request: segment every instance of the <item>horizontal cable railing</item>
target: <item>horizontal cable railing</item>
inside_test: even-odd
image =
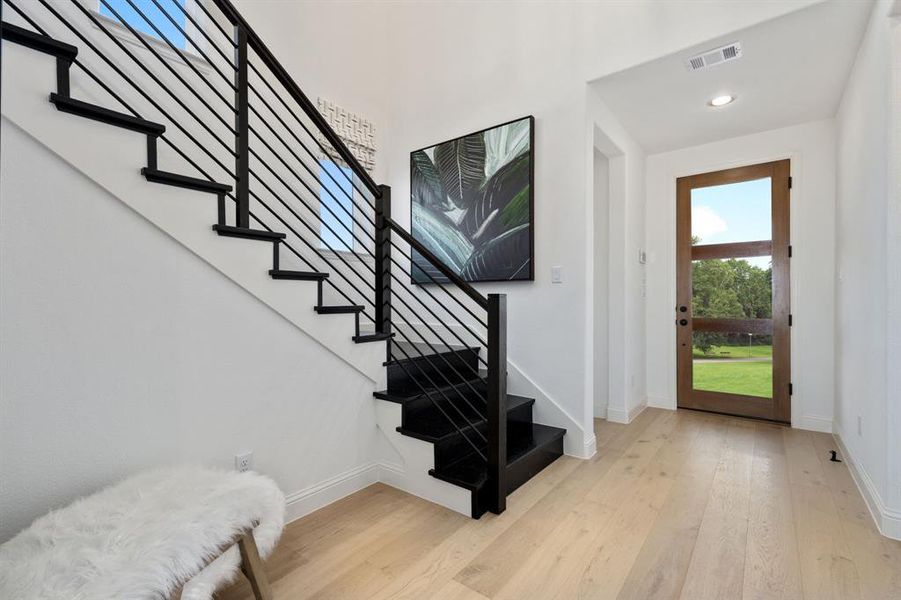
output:
[[[333,275],[320,284],[332,299],[363,307],[358,317],[367,331],[390,335],[387,351],[388,363],[403,372],[421,396],[450,423],[474,454],[486,463],[492,512],[504,511],[506,492],[506,334],[505,297],[495,294],[484,296],[447,266],[392,218],[390,188],[378,186],[277,59],[228,0],[197,1],[198,13],[176,0],[151,0],[157,21],[142,9],[148,2],[99,0],[103,15],[86,8],[80,0],[2,0],[19,17],[40,34],[70,39],[89,52],[73,62],[105,94],[133,116],[159,120],[174,128],[159,136],[173,161],[184,161],[203,179],[234,184],[234,191],[220,195],[219,224],[227,220],[226,202],[234,208],[234,225],[287,233],[280,245],[288,254],[286,258],[304,268]],[[417,271],[429,284],[412,285],[414,250],[434,268]],[[469,352],[475,355],[474,362],[457,358]]]

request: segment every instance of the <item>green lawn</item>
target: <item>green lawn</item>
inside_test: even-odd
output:
[[[749,347],[746,345],[725,345],[723,346],[714,346],[708,354],[704,354],[697,347],[693,348],[693,356],[696,360],[700,358],[707,359],[717,359],[722,358],[726,359],[735,358],[749,358]],[[755,358],[772,357],[772,345],[752,345],[750,348],[750,357]]]
[[[693,385],[694,389],[718,392],[739,394],[769,398],[772,397],[772,365],[770,361],[752,362],[741,362],[721,361],[723,362],[701,363],[695,362],[693,366]]]

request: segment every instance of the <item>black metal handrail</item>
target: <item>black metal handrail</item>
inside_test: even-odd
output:
[[[379,197],[381,192],[377,184],[359,163],[341,139],[333,130],[289,74],[243,17],[229,0],[212,0],[238,32],[242,32],[246,37],[246,43],[258,56],[279,82],[292,97],[338,153],[375,197]]]
[[[228,175],[234,177],[234,173],[215,156],[206,145],[197,140],[185,127],[148,94],[146,90],[124,73],[120,67],[107,56],[71,23],[45,0],[38,1],[70,31],[75,35],[116,73],[195,145],[204,154]],[[210,131],[197,114],[185,106],[181,100],[141,63],[140,67],[156,83],[189,115],[205,129],[234,157],[237,153]],[[109,30],[102,22],[76,0],[72,3],[101,31],[130,58],[137,62],[138,60]],[[304,237],[300,234],[258,196],[252,194],[268,212],[293,233],[315,254],[325,262],[325,257]],[[160,138],[170,147],[209,180],[213,182],[213,178],[164,134]],[[138,117],[138,113],[82,64],[75,61],[82,69],[132,113]],[[315,269],[314,265],[289,244],[282,242],[285,247],[307,265]],[[352,303],[352,299],[332,281],[326,279],[326,284],[336,291],[340,296]],[[21,10],[8,0],[4,0],[31,24],[36,26]],[[250,217],[267,230],[271,230],[266,224],[250,212]],[[237,198],[232,194],[227,195],[238,205]],[[374,318],[364,311],[363,315],[371,320]],[[343,272],[337,272],[343,279],[347,279]],[[303,221],[304,226],[310,227]]]
[[[435,256],[430,250],[394,221],[388,217],[386,224],[393,232],[398,234],[402,239],[425,258],[434,266],[446,277],[484,309],[488,309],[488,299],[480,293],[470,284],[464,280],[456,273]]]
[[[364,309],[361,314],[372,321],[376,332],[396,335],[410,346],[389,341],[388,354],[488,467],[489,511],[503,512],[506,499],[506,300],[504,294],[483,295],[440,260],[391,217],[391,188],[378,186],[269,49],[229,0],[211,0],[234,29],[230,36],[202,1],[197,4],[235,52],[231,61],[206,30],[179,2],[176,6],[224,60],[231,79],[157,0],[151,2],[196,50],[234,94],[234,105],[221,92],[132,0],[125,1],[234,115],[232,125],[106,0],[99,0],[166,70],[167,76],[161,79],[78,0],[70,1],[86,17],[199,127],[219,146],[204,144],[131,77],[45,0],[38,1],[203,154],[235,183],[235,191],[220,198],[220,215],[224,215],[224,197],[233,200],[237,227],[249,227],[252,220],[266,230],[274,230],[249,207],[252,198],[322,262],[339,261],[346,269],[331,269],[344,282],[340,285],[327,278],[323,283],[353,304],[359,304],[340,286],[346,285],[376,311],[373,317]],[[392,253],[392,247],[411,259],[415,251],[448,280],[443,283],[426,271],[427,278],[454,302],[450,305],[442,301],[423,285],[419,294],[399,276],[407,270]],[[346,177],[366,205],[361,207],[352,191],[339,184],[327,169],[324,173],[350,203],[346,206],[330,189],[315,190],[310,181],[322,182],[323,174],[310,168],[309,160],[319,163],[312,147],[318,146],[324,155],[339,156],[352,174]],[[487,351],[487,357],[476,359],[488,369],[484,377],[477,366],[451,362],[440,347],[455,348],[454,343],[471,346],[462,336],[468,335]],[[338,251],[332,258],[297,228],[309,231],[315,241],[326,229],[360,261],[363,271],[353,267]],[[73,62],[134,116],[141,114],[82,62]],[[216,181],[200,164],[165,134],[159,138],[206,179]],[[319,224],[310,224],[262,175],[271,175]],[[251,72],[300,128],[292,127],[249,81]],[[189,105],[162,80],[175,79],[205,111]],[[252,104],[251,94],[270,111],[287,136],[282,136]],[[251,114],[265,126],[267,134],[287,150],[287,156],[277,150],[249,122]],[[258,140],[286,171],[280,175],[252,145]],[[285,241],[281,244],[308,267],[318,270],[310,258]],[[234,137],[233,145],[225,141],[206,122],[212,118]],[[331,225],[302,195],[311,194],[334,220]],[[3,0],[40,33],[48,34],[10,0]],[[372,267],[356,252],[354,241],[373,262]],[[286,137],[300,145],[309,159],[296,152]],[[227,153],[226,162],[235,159],[230,168],[217,153],[220,147]],[[324,192],[332,198],[336,210],[321,200]],[[451,307],[460,307],[474,324],[470,324]],[[277,81],[285,93],[276,92],[267,75]],[[395,242],[394,235],[408,246],[410,255]],[[349,242],[332,225],[350,233]],[[259,183],[266,197],[252,187],[251,182]],[[437,312],[442,311],[454,322],[451,326]],[[336,209],[350,217],[349,223],[339,217]],[[312,128],[293,110],[295,104]],[[486,394],[473,382],[485,382]],[[356,217],[357,210],[366,218],[366,224]],[[251,168],[251,158],[264,168]],[[312,146],[303,142],[304,134],[312,140]],[[354,283],[358,279],[364,284],[362,290]],[[475,331],[484,326],[485,336]],[[430,317],[424,319],[419,307]]]

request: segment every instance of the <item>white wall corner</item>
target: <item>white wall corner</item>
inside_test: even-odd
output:
[[[404,488],[396,483],[406,477],[406,471],[402,464],[386,460],[367,463],[339,474],[324,481],[287,495],[286,500],[286,523],[299,519],[326,506],[379,482],[401,489]]]
[[[566,429],[566,434],[564,438],[564,451],[566,455],[582,458],[590,458],[595,452],[585,453],[592,444],[588,436],[593,437],[592,429],[587,431],[579,421],[569,413],[540,386],[520,369],[516,364],[508,359],[508,392],[536,399],[533,409],[533,420],[538,423]]]
[[[629,424],[648,407],[647,399],[643,399],[640,404],[634,406],[628,411],[618,408],[614,408],[608,407],[607,416],[607,420],[616,423]]]
[[[296,520],[345,497],[380,481],[383,466],[378,462],[370,462],[339,474],[301,490],[286,495],[286,523]]]
[[[848,467],[853,479],[865,501],[870,512],[881,534],[892,539],[901,540],[901,511],[890,509],[883,500],[874,482],[862,465],[852,454],[843,441],[843,435],[840,428],[836,427],[833,433],[834,438]]]
[[[800,417],[798,420],[793,420],[792,425],[793,428],[825,433],[833,433],[833,421],[831,417],[813,416],[809,415]]]
[[[650,407],[671,410],[676,410],[677,404],[674,398],[670,398],[659,396],[648,395],[647,400],[647,406]]]
[[[592,458],[597,452],[597,437],[593,434],[586,439],[583,445],[583,450],[581,455],[576,458],[588,459]]]

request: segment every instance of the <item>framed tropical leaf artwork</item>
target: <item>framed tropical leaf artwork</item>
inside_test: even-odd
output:
[[[468,282],[533,280],[534,229],[533,224],[534,154],[534,117],[529,116],[419,150],[411,152],[411,234],[446,265]],[[447,280],[431,263],[414,250],[412,254],[412,279],[415,284]]]

